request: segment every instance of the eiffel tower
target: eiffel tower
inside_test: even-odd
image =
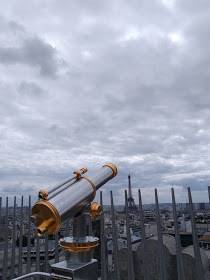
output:
[[[128,196],[127,200],[128,204],[128,208],[131,212],[135,212],[137,211],[137,207],[135,203],[134,199],[132,195],[132,190],[131,181],[131,177],[129,173],[128,178]]]

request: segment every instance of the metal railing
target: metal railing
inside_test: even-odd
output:
[[[0,279],[11,279],[29,273],[37,271],[41,271],[45,273],[50,273],[49,267],[51,263],[55,263],[64,258],[64,254],[60,251],[58,246],[59,234],[52,237],[39,238],[35,235],[35,231],[30,219],[31,197],[26,198],[22,197],[6,198],[0,198]],[[100,251],[100,259],[101,265],[100,274],[101,280],[114,279],[118,280],[122,279],[118,241],[119,235],[117,221],[117,213],[112,191],[110,193],[110,209],[112,241],[113,248],[111,257],[113,265],[111,271],[108,267],[109,259],[108,261],[106,228],[105,221],[105,215],[103,212],[100,219],[100,236],[101,240]],[[178,221],[178,215],[174,189],[171,189],[172,205],[172,212],[174,223],[175,250],[177,275],[177,280],[186,280],[186,272],[184,266]],[[148,249],[147,251],[148,242],[145,230],[145,217],[142,202],[141,192],[139,189],[138,194],[138,209],[136,213],[136,218],[139,222],[141,230],[141,245],[144,253],[142,257],[141,263],[139,263],[143,272],[143,280],[152,280],[149,272],[150,268],[148,261]],[[158,248],[157,253],[159,256],[159,267],[158,269],[161,280],[167,279],[167,270],[163,236],[162,220],[158,197],[158,190],[155,188],[155,213],[157,229],[157,236]],[[190,188],[188,188],[188,195],[189,211],[192,228],[192,233],[196,279],[201,280],[205,279],[196,226],[194,207]],[[127,279],[131,280],[135,280],[135,271],[130,227],[130,215],[127,196],[127,191],[125,191],[125,209],[124,214],[127,239],[126,253],[127,263]],[[63,227],[64,232],[70,232],[69,221]],[[103,206],[103,193],[100,191],[100,201]],[[208,188],[209,198],[210,201],[210,188]]]
[[[39,271],[48,272],[48,263],[58,262],[62,255],[59,251],[58,242],[58,235],[56,234],[53,238],[53,243],[52,245],[46,236],[43,240],[37,236],[30,218],[31,201],[31,197],[25,198],[23,196],[17,199],[17,197],[11,198],[6,197],[4,202],[0,197],[0,279],[11,279],[32,272]]]
[[[158,279],[162,280],[171,279],[167,272],[167,265],[165,253],[163,237],[163,231],[158,198],[158,190],[155,188],[155,211],[157,230],[157,237],[158,249],[156,252],[156,258],[159,258],[159,268],[157,269],[159,277],[152,278],[150,273],[151,263],[147,256],[148,252],[147,247],[147,243],[144,222],[145,220],[140,188],[138,194],[139,201],[138,210],[139,220],[141,228],[141,244],[143,252],[142,259],[137,265],[142,266],[143,277],[137,278],[134,271],[134,267],[131,244],[129,225],[129,211],[127,203],[127,191],[125,191],[125,218],[126,222],[127,244],[127,277],[122,275],[120,272],[120,266],[119,247],[117,242],[118,236],[116,222],[116,213],[114,205],[112,191],[110,192],[111,210],[113,245],[113,256],[114,270],[112,274],[114,279],[121,279],[121,278],[130,280],[139,279],[149,280]],[[177,274],[173,279],[181,280],[192,279],[200,280],[209,279],[205,274],[201,258],[198,236],[195,219],[195,211],[190,188],[188,187],[187,191],[188,193],[188,215],[189,213],[192,227],[193,255],[195,262],[195,278],[186,277],[188,267],[184,264],[179,230],[178,219],[174,189],[171,187],[172,208],[172,212],[174,223],[175,252],[176,258],[176,272]],[[103,280],[109,279],[111,278],[106,278],[107,272],[101,275]],[[209,202],[210,204],[210,187],[208,187]],[[210,268],[210,262],[209,264],[209,270]]]

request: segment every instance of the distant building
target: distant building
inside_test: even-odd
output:
[[[135,212],[137,211],[137,207],[135,203],[134,199],[132,195],[132,190],[131,181],[131,177],[129,173],[128,178],[128,196],[127,200],[129,212]]]
[[[210,250],[210,232],[205,232],[199,239],[199,243],[201,248],[205,249]]]
[[[206,203],[199,203],[199,210],[205,210],[206,209],[205,204]]]

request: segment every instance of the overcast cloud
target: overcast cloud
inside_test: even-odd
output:
[[[99,167],[105,162],[115,162],[119,168],[119,175],[103,189],[105,193],[105,202],[108,201],[109,190],[113,188],[118,204],[123,201],[123,190],[127,185],[127,174],[131,172],[135,194],[138,187],[142,188],[144,202],[154,201],[154,194],[151,190],[158,186],[160,194],[160,201],[170,201],[170,187],[175,185],[178,201],[186,201],[186,186],[191,186],[194,191],[193,196],[195,201],[207,200],[207,187],[210,183],[210,81],[210,1],[173,0],[97,1],[68,1],[32,0],[30,1],[5,1],[0,4],[0,109],[0,188],[3,196],[8,195],[34,193],[42,186],[53,185],[71,174],[75,168],[87,166],[91,169]]]

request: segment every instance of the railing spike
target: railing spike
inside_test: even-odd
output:
[[[131,280],[135,280],[134,269],[133,259],[132,248],[131,236],[130,229],[129,221],[128,204],[128,199],[127,190],[125,190],[125,205],[126,223],[126,229],[127,241],[128,259],[128,279]]]
[[[197,234],[195,218],[194,213],[194,209],[192,199],[191,191],[190,187],[188,187],[188,191],[189,207],[191,218],[192,231],[193,241],[193,245],[194,251],[195,261],[197,280],[203,280],[204,278],[204,274],[201,257],[199,244],[198,242],[198,238]]]
[[[115,274],[116,280],[120,280],[119,262],[118,249],[118,237],[116,225],[115,209],[114,208],[113,195],[112,191],[110,191],[111,207],[111,212],[112,228],[112,232],[113,248],[114,264]]]
[[[147,248],[146,243],[146,237],[144,221],[144,213],[142,203],[141,192],[140,188],[138,191],[139,205],[139,217],[141,230],[141,234],[142,250],[144,253],[143,252],[142,257],[143,265],[142,263],[143,270],[144,280],[149,280],[148,262],[147,256],[148,256]]]
[[[167,279],[166,274],[167,269],[166,268],[165,255],[164,250],[163,239],[161,226],[161,222],[159,206],[158,196],[157,189],[155,189],[155,196],[156,214],[157,227],[158,239],[158,244],[160,260],[160,278],[161,280],[165,280]]]
[[[175,232],[176,250],[176,256],[177,266],[178,280],[185,280],[185,276],[184,269],[182,253],[181,248],[181,244],[179,232],[177,217],[176,203],[175,198],[174,190],[175,189],[171,188],[172,202],[173,213],[174,225]]]

